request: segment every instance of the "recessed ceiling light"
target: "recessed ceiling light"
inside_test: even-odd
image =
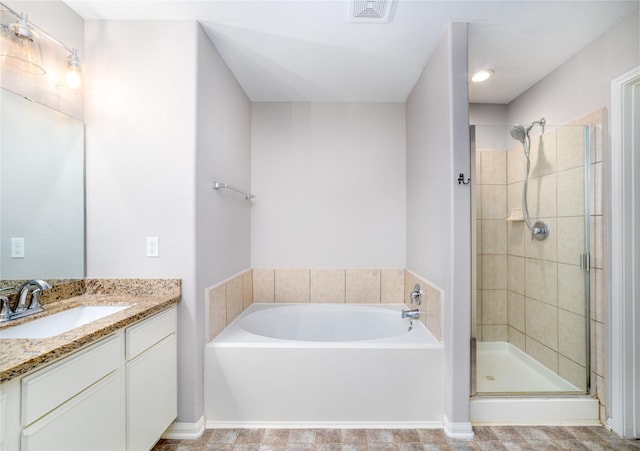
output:
[[[489,69],[485,69],[487,70],[481,70],[474,73],[471,80],[474,82],[481,82],[486,80],[490,78],[494,73],[494,71]]]

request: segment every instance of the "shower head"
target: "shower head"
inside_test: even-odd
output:
[[[513,138],[519,141],[524,144],[528,131],[526,130],[525,130],[524,126],[517,124],[510,126],[509,132],[512,138]]]

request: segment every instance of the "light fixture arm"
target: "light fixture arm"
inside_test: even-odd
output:
[[[63,48],[68,52],[72,54],[76,51],[76,59],[77,57],[77,49],[68,46],[45,31],[33,23],[28,21],[28,15],[23,13],[19,13],[4,4],[0,2],[0,8],[7,11],[18,19],[20,23],[19,29],[21,33],[21,37],[32,39],[32,34],[30,28],[36,30],[40,35],[45,36],[52,41]]]

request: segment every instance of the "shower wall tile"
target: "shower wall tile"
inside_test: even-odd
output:
[[[346,269],[346,303],[380,303],[380,271],[371,269]]]
[[[482,199],[482,219],[499,219],[503,220],[507,217],[506,212],[506,190],[504,185],[481,185]]]
[[[527,193],[527,200],[529,211],[529,215],[534,223],[536,219],[543,219],[555,217],[557,209],[557,201],[556,197],[557,187],[556,174],[552,174],[536,178],[530,178]]]
[[[564,217],[569,216],[579,216],[584,215],[585,198],[584,175],[584,167],[569,169],[558,173],[557,185],[558,201],[557,207],[558,209],[558,216]]]
[[[577,217],[566,217],[558,218],[557,223],[558,261],[564,263],[575,265],[580,264],[580,256],[585,250],[585,229],[584,225],[585,221],[583,216]]]
[[[521,294],[525,294],[525,286],[524,282],[525,272],[525,258],[509,255],[508,258],[508,264],[507,275],[508,279],[507,284],[507,288],[512,291]]]
[[[477,153],[481,156],[481,175],[482,173],[481,182],[483,184],[491,184],[502,185],[506,184],[506,176],[507,172],[506,167],[507,162],[506,151],[502,150],[498,150],[496,151],[482,151]]]
[[[558,348],[558,309],[550,305],[528,298],[525,299],[526,317],[526,335],[543,344],[556,352]]]
[[[515,222],[507,222],[508,241],[507,246],[507,253],[510,255],[523,257],[525,254],[524,250],[525,248],[525,233],[526,227],[523,221]]]
[[[558,353],[552,349],[551,349],[527,335],[526,342],[526,353],[546,367],[555,372],[558,373]]]
[[[604,216],[592,216],[593,221],[592,234],[594,243],[591,249],[592,255],[591,263],[594,268],[604,269],[604,259],[605,255],[604,250],[604,235],[605,231],[604,226]]]
[[[557,242],[558,244],[558,235],[557,222],[556,218],[545,218],[545,221],[549,227],[550,232],[545,240],[541,241],[536,240],[525,226],[524,238],[525,256],[533,259],[552,261],[557,261],[558,257]]]
[[[585,326],[585,320],[583,315],[579,315],[560,309],[558,313],[558,353],[583,366],[586,364]]]
[[[530,177],[538,177],[551,174],[556,172],[556,131],[554,130],[541,136],[537,136],[531,140],[530,161]]]
[[[558,263],[558,304],[559,308],[584,316],[585,314],[585,281],[586,273],[578,266]]]
[[[475,236],[477,237],[476,242],[476,254],[482,254],[482,246],[483,242],[482,237],[482,223],[483,221],[478,219],[477,221],[476,219],[476,234]]]
[[[482,302],[483,306],[482,311],[482,316],[481,316],[483,325],[507,325],[507,290],[482,290]]]
[[[604,270],[600,269],[595,269],[590,272],[592,279],[592,287],[593,293],[592,297],[595,308],[592,312],[592,318],[599,322],[604,323],[606,316],[605,291],[605,283]]]
[[[345,303],[345,298],[346,274],[345,270],[338,270],[324,269],[316,270],[312,269],[310,272],[310,302],[314,302],[323,303],[328,302]]]
[[[275,276],[275,271],[272,269],[253,269],[253,300],[257,303],[271,303],[275,302],[275,294],[274,290],[275,286],[274,280]]]
[[[507,289],[507,255],[482,255],[482,285],[483,289]]]
[[[226,282],[226,320],[227,324],[234,320],[243,310],[243,297],[242,276],[236,277]]]
[[[605,326],[603,323],[592,321],[591,325],[593,330],[595,330],[595,370],[599,376],[606,376],[606,360],[605,347],[606,339]]]
[[[524,296],[509,290],[507,293],[508,309],[508,322],[509,326],[523,333],[525,330],[525,303]]]
[[[585,145],[584,136],[585,130],[584,126],[564,126],[557,129],[557,140],[558,150],[557,157],[558,171],[563,171],[572,168],[583,167],[585,158]]]
[[[483,341],[488,342],[497,341],[502,342],[507,341],[507,325],[483,325],[482,330],[482,334]]]
[[[226,312],[226,289],[224,284],[209,291],[209,339],[212,339],[227,326]]]
[[[526,162],[522,145],[519,144],[511,148],[507,152],[507,166],[508,170],[507,177],[507,183],[510,184],[517,182],[521,182],[524,180],[526,171],[525,168]]]
[[[382,303],[400,303],[404,302],[404,270],[400,269],[384,269],[380,271],[380,298]]]
[[[310,284],[309,279],[309,270],[305,269],[275,269],[275,302],[309,302],[309,288]]]
[[[522,193],[524,182],[518,182],[507,185],[507,205],[509,216],[512,209],[517,208],[522,208]]]
[[[591,203],[591,215],[603,215],[603,163],[599,162],[591,165],[592,189],[592,193],[590,201]]]
[[[557,263],[531,259],[525,259],[525,272],[527,276],[525,279],[525,296],[556,306],[557,304]]]
[[[559,375],[579,389],[586,392],[586,368],[567,358],[562,355],[559,355]]]
[[[526,353],[526,338],[525,334],[518,330],[508,325],[508,342],[512,344],[522,351]]]
[[[482,247],[481,254],[494,254],[503,255],[507,253],[507,222],[502,219],[500,220],[483,220],[481,227],[482,232],[481,237]]]

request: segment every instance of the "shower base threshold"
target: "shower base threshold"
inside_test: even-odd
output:
[[[562,426],[596,426],[601,425],[599,418],[599,404],[597,399],[584,395],[582,396],[536,397],[473,397],[470,402],[470,420],[473,425],[539,425]]]
[[[504,342],[476,342],[476,379],[478,396],[473,397],[470,402],[470,418],[473,425],[600,425],[599,416],[599,403],[597,399],[584,394],[580,389],[565,380],[511,344]]]

